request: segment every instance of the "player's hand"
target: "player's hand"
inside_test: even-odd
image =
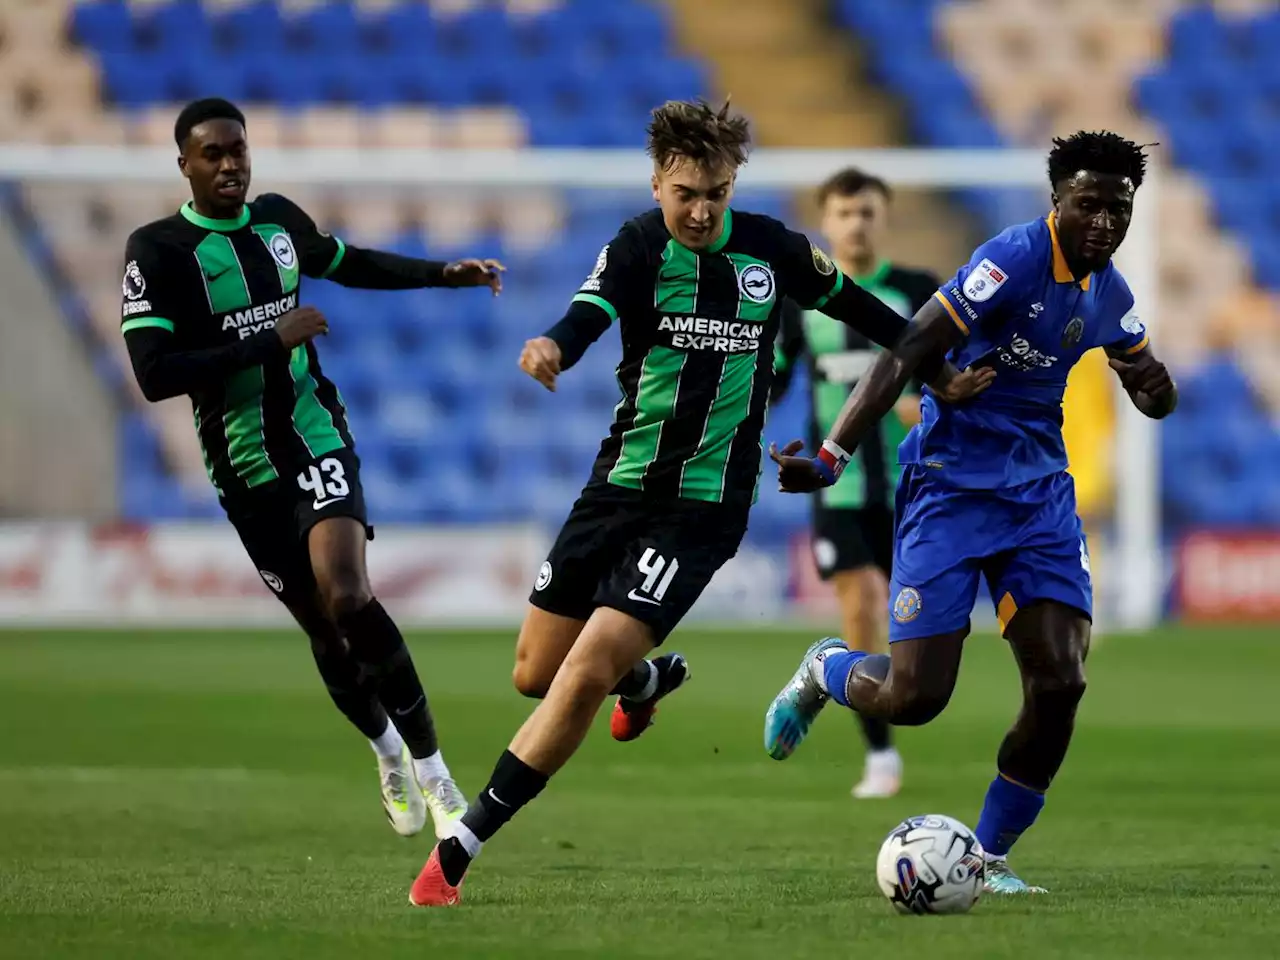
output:
[[[803,441],[795,440],[784,446],[780,452],[775,443],[771,443],[769,449],[770,458],[778,465],[779,491],[789,493],[810,493],[830,485],[831,481],[822,471],[814,458],[796,456],[804,447]]]
[[[291,350],[319,335],[327,335],[329,328],[327,320],[315,307],[302,306],[288,312],[277,320],[274,329],[287,350]]]
[[[1175,387],[1174,382],[1166,367],[1149,352],[1140,356],[1133,363],[1116,358],[1110,358],[1109,364],[1118,374],[1123,387],[1130,393],[1143,393],[1156,400],[1164,399],[1171,395]]]
[[[954,371],[953,375],[943,384],[942,389],[934,389],[935,396],[948,403],[957,403],[971,398],[989,388],[996,377],[996,371],[990,367],[975,368],[971,366],[962,371]]]
[[[502,291],[502,274],[507,268],[497,259],[485,259],[469,258],[448,263],[444,269],[444,276],[448,286],[457,288],[466,287],[488,286],[496,297]]]
[[[557,378],[560,373],[562,356],[560,347],[553,339],[543,336],[526,341],[519,362],[521,370],[535,379],[550,391],[555,392]]]

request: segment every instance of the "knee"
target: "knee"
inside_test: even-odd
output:
[[[327,578],[319,586],[321,601],[334,622],[341,622],[344,618],[357,613],[365,608],[373,599],[372,591],[366,579],[353,569],[335,571],[333,575]]]
[[[1086,691],[1086,681],[1082,661],[1074,661],[1039,672],[1028,678],[1026,686],[1026,699],[1029,705],[1039,713],[1068,713],[1074,711]]]
[[[564,685],[565,692],[575,704],[597,708],[604,700],[617,682],[617,677],[613,675],[613,665],[604,659],[570,654],[562,666],[556,679]]]
[[[545,675],[545,671],[539,669],[539,665],[534,662],[532,658],[518,653],[512,675],[513,685],[522,696],[535,699],[541,699],[546,696],[553,677]]]

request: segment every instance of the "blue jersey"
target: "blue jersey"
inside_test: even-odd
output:
[[[899,447],[899,462],[918,465],[931,475],[957,488],[994,490],[1018,486],[1066,470],[1067,460],[1062,433],[1062,402],[1069,371],[1087,350],[1105,345],[1132,354],[1147,345],[1145,329],[1133,310],[1134,300],[1126,281],[1113,265],[1079,280],[1073,277],[1060,248],[1053,216],[1009,228],[977,249],[968,263],[934,295],[968,339],[947,356],[959,369],[974,364],[992,366],[998,374],[991,388],[971,400],[954,405],[939,402],[926,392],[921,421]]]

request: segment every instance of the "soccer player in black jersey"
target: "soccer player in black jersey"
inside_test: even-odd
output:
[[[322,372],[313,339],[329,329],[326,318],[300,301],[303,275],[358,288],[485,287],[500,292],[502,265],[493,260],[433,263],[349,246],[318,229],[305,212],[283,196],[267,194],[247,203],[251,170],[244,115],[226,100],[208,99],[188,104],[175,123],[179,168],[190,183],[192,198],[177,214],[141,227],[128,238],[123,285],[122,329],[139,387],[150,402],[189,394],[209,476],[233,525],[262,577],[309,636],[315,661],[333,702],[370,741],[378,757],[384,808],[396,832],[409,837],[423,828],[429,810],[439,836],[467,807],[441,756],[426,696],[399,630],[372,592],[364,553],[371,537],[353,443],[340,394]]]
[[[813,499],[813,556],[820,576],[832,584],[840,607],[842,638],[851,649],[887,653],[888,586],[893,552],[893,496],[899,473],[897,446],[921,417],[917,383],[904,392],[894,411],[874,427],[838,481]],[[884,255],[892,193],[886,181],[854,168],[842,169],[828,178],[818,189],[822,234],[839,269],[908,320],[930,299],[941,283],[936,275],[890,262]],[[783,303],[772,401],[782,399],[801,360],[807,365],[810,390],[810,441],[815,449],[826,436],[856,383],[872,363],[878,347],[859,332],[817,310],[805,311],[789,299]],[[890,797],[900,789],[903,761],[893,745],[891,727],[882,720],[858,715],[868,747],[862,779],[850,791],[855,798]],[[960,374],[976,389],[995,374],[985,368]]]
[[[621,697],[612,728],[616,739],[632,739],[649,724],[655,703],[685,680],[686,664],[677,654],[646,661],[688,611],[716,572],[738,550],[756,494],[780,303],[785,295],[853,326],[875,343],[893,345],[907,321],[843,275],[822,251],[775,219],[730,209],[736,173],[746,159],[750,135],[746,119],[701,103],[670,102],[654,111],[648,131],[648,151],[654,162],[652,188],[659,208],[629,221],[605,247],[564,317],[542,336],[527,342],[520,366],[550,390],[591,344],[617,321],[624,349],[617,376],[624,394],[588,482],[537,577],[517,646],[514,683],[526,695],[543,698],[499,760],[489,782],[449,837],[438,844],[409,894],[415,906],[457,904],[463,875],[485,841],[536,795],[575,751],[610,691]],[[939,353],[923,376],[944,391],[955,374]]]

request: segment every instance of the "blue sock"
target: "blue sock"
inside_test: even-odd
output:
[[[824,682],[831,699],[845,707],[850,707],[846,695],[846,687],[849,675],[856,664],[868,655],[862,651],[849,651],[835,650],[823,654],[822,663]]]
[[[1045,795],[1008,779],[998,774],[987,791],[983,808],[977,825],[976,836],[988,855],[1005,856],[1024,831],[1033,824],[1045,803]]]

